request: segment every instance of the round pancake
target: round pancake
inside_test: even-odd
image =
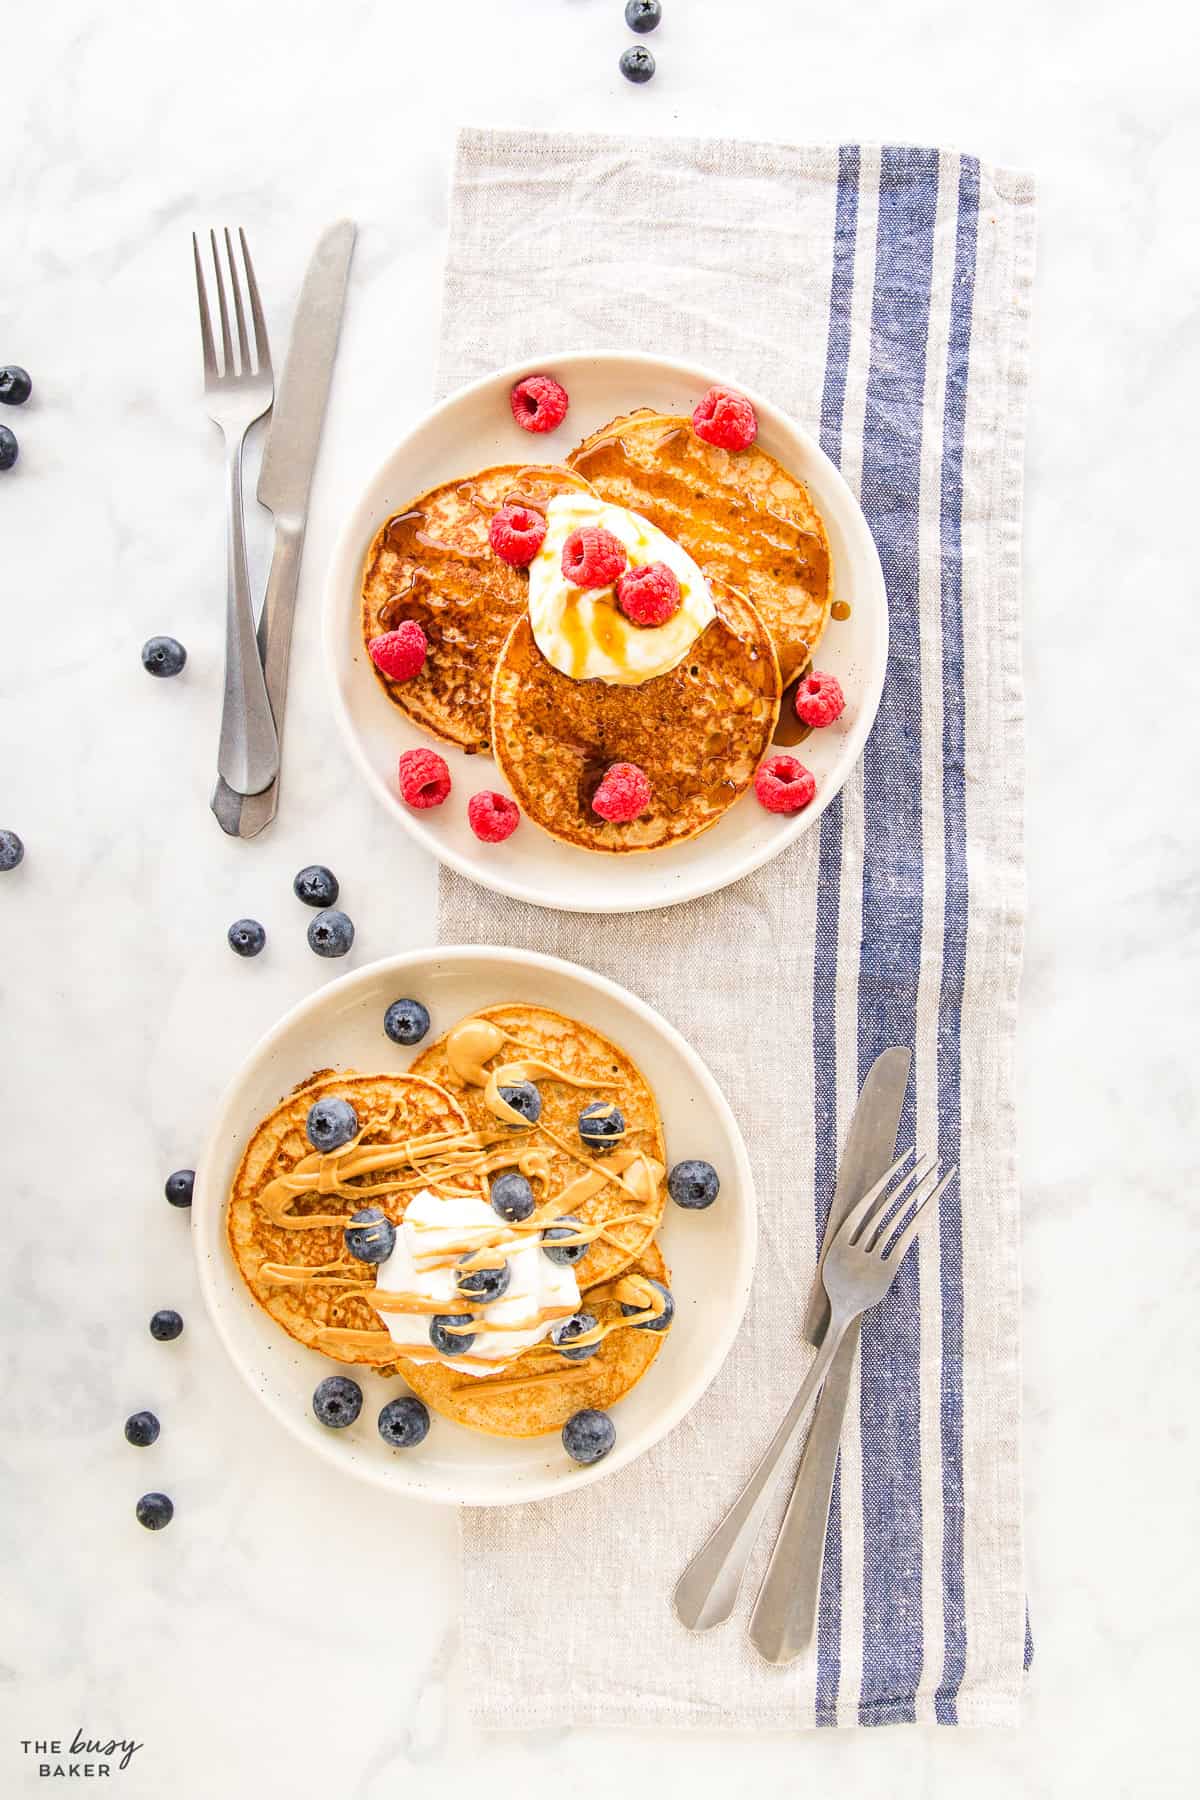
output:
[[[558,1430],[573,1413],[585,1407],[608,1410],[642,1378],[661,1349],[669,1333],[631,1327],[604,1338],[594,1356],[583,1362],[570,1362],[548,1345],[535,1346],[495,1377],[471,1377],[434,1363],[414,1364],[402,1357],[396,1366],[410,1387],[430,1408],[460,1424],[497,1437],[533,1437]],[[669,1273],[656,1244],[651,1244],[630,1272],[669,1284]],[[620,1316],[620,1303],[600,1289],[584,1295],[583,1304],[602,1324]]]
[[[474,1129],[513,1141],[513,1168],[520,1152],[537,1150],[545,1157],[545,1179],[534,1184],[539,1208],[581,1177],[611,1168],[624,1175],[623,1162],[641,1152],[656,1164],[654,1193],[648,1204],[611,1180],[569,1209],[586,1226],[604,1224],[607,1236],[595,1238],[574,1268],[581,1288],[619,1275],[645,1250],[662,1217],[666,1194],[666,1153],[659,1113],[651,1089],[631,1059],[600,1032],[548,1009],[513,1002],[484,1009],[470,1016],[499,1026],[511,1039],[490,1062],[492,1066],[519,1060],[524,1053],[554,1065],[590,1085],[576,1087],[538,1075],[535,1079],[544,1104],[538,1125],[527,1130],[505,1128],[485,1105],[482,1088],[465,1082],[452,1067],[447,1054],[447,1035],[420,1053],[411,1070],[430,1079],[454,1098]],[[617,1103],[627,1127],[618,1148],[598,1157],[584,1146],[578,1135],[578,1118],[584,1107],[596,1101]]]
[[[709,578],[737,589],[755,605],[772,637],[785,686],[809,662],[827,623],[832,596],[830,554],[825,527],[803,483],[757,445],[731,454],[696,437],[689,418],[639,411],[611,422],[586,438],[567,460],[604,499],[641,513],[685,548]]]
[[[363,563],[361,620],[364,644],[410,618],[420,624],[428,640],[428,655],[421,673],[407,682],[391,682],[370,664],[389,698],[417,724],[470,753],[488,752],[490,740],[490,694],[496,659],[515,619],[525,612],[528,600],[528,576],[495,556],[487,540],[490,517],[512,496],[543,506],[556,493],[588,485],[582,478],[560,468],[511,464],[490,468],[469,479],[446,483],[421,496],[378,529]]]
[[[336,1096],[348,1100],[357,1112],[363,1146],[380,1145],[439,1132],[462,1132],[466,1122],[462,1110],[446,1092],[427,1079],[409,1075],[372,1076],[324,1073],[294,1091],[258,1125],[245,1151],[228,1200],[227,1233],[233,1257],[254,1298],[292,1338],[339,1361],[381,1367],[395,1363],[395,1343],[366,1299],[337,1286],[281,1285],[263,1278],[264,1265],[315,1266],[338,1264],[348,1281],[373,1287],[377,1270],[347,1254],[341,1225],[299,1230],[277,1225],[262,1208],[261,1198],[270,1181],[294,1174],[300,1164],[316,1157],[304,1131],[308,1110],[317,1099]],[[353,1197],[310,1192],[297,1195],[288,1207],[291,1215],[350,1215],[364,1205],[377,1205],[396,1223],[402,1218],[413,1188],[394,1194],[379,1191],[380,1185],[412,1171],[396,1166],[352,1178]],[[359,1342],[338,1343],[322,1336],[329,1327],[372,1335]],[[456,1178],[456,1187],[481,1192],[475,1177]]]
[[[774,732],[781,692],[780,673],[770,638],[754,607],[732,590],[710,581],[717,614],[676,669],[633,687],[571,679],[552,666],[538,650],[527,616],[515,624],[496,666],[492,705],[493,752],[524,813],[552,836],[580,847],[617,853],[656,849],[691,838],[708,829],[747,788]],[[639,765],[650,781],[653,796],[644,816],[623,825],[600,819],[590,801],[609,765],[625,761]]]

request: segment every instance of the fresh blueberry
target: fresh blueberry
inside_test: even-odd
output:
[[[308,927],[307,937],[310,948],[320,957],[337,958],[347,954],[353,943],[355,932],[353,924],[344,912],[326,909],[317,913]]]
[[[17,833],[8,829],[0,829],[0,872],[8,872],[16,868],[24,858],[25,850],[23,842]]]
[[[159,1492],[152,1492],[144,1495],[137,1501],[135,1511],[138,1522],[148,1530],[155,1531],[165,1528],[172,1520],[174,1513],[174,1505],[168,1496]]]
[[[647,82],[654,76],[656,67],[655,60],[650,51],[643,46],[637,45],[626,49],[622,54],[619,61],[620,70],[626,79],[635,84],[642,84]]]
[[[719,1177],[711,1164],[704,1160],[690,1159],[676,1164],[668,1175],[668,1190],[673,1201],[682,1208],[696,1210],[707,1208],[716,1200],[720,1187]]]
[[[227,934],[229,944],[236,954],[244,958],[256,957],[266,945],[266,931],[259,921],[249,918],[243,918],[235,921],[230,927]]]
[[[535,1209],[535,1203],[532,1187],[524,1176],[516,1172],[506,1172],[498,1177],[491,1185],[490,1196],[492,1206],[499,1216],[509,1223],[520,1223],[529,1218]]]
[[[327,908],[335,905],[340,891],[338,880],[329,868],[323,865],[308,865],[297,873],[293,882],[294,893],[304,904],[317,908]]]
[[[460,1355],[469,1350],[475,1341],[476,1332],[448,1332],[445,1328],[449,1326],[471,1325],[474,1318],[469,1314],[437,1315],[430,1320],[429,1339],[434,1348],[447,1356]]]
[[[662,1283],[644,1276],[648,1283],[661,1297],[664,1303],[662,1311],[654,1318],[645,1321],[633,1328],[656,1332],[666,1331],[671,1325],[675,1311],[675,1304],[672,1294]],[[621,1302],[621,1313],[627,1317],[649,1309],[643,1305]]]
[[[583,1465],[593,1464],[604,1458],[613,1448],[616,1438],[615,1428],[610,1416],[604,1412],[586,1407],[572,1415],[563,1426],[561,1436],[564,1448],[571,1460]]]
[[[662,11],[661,0],[628,0],[625,9],[625,20],[627,27],[636,33],[645,34],[654,30],[661,23]]]
[[[19,444],[16,436],[7,425],[0,424],[0,471],[8,470],[15,464],[19,455]]]
[[[172,1206],[180,1208],[190,1207],[192,1203],[195,1177],[195,1171],[190,1169],[182,1169],[174,1172],[167,1178],[164,1191],[167,1199]]]
[[[516,1110],[529,1125],[536,1124],[542,1112],[542,1099],[539,1091],[535,1085],[527,1080],[512,1085],[500,1086],[499,1093],[501,1097],[508,1105]],[[512,1129],[520,1129],[511,1121],[506,1121]]]
[[[159,678],[174,677],[182,671],[187,661],[187,650],[176,638],[161,635],[152,637],[145,642],[141,651],[142,664],[148,673]]]
[[[553,1240],[572,1237],[581,1230],[580,1221],[570,1216],[563,1216],[553,1225],[545,1229],[542,1234],[542,1248],[546,1256],[553,1262],[562,1266],[569,1266],[578,1262],[586,1252],[589,1246],[587,1242],[568,1244],[561,1246],[555,1244]]]
[[[145,1410],[130,1415],[125,1424],[124,1433],[127,1441],[136,1447],[148,1447],[154,1444],[160,1434],[160,1422],[152,1412]]]
[[[159,1341],[170,1341],[175,1339],[183,1332],[184,1324],[181,1314],[171,1309],[160,1309],[152,1315],[149,1326],[152,1337]]]
[[[379,1414],[378,1427],[380,1434],[389,1445],[402,1449],[414,1447],[422,1442],[428,1433],[430,1425],[429,1411],[420,1399],[413,1396],[400,1396],[386,1403]]]
[[[315,1149],[324,1153],[335,1150],[351,1140],[357,1133],[359,1128],[357,1116],[353,1107],[345,1099],[331,1098],[317,1101],[308,1111],[306,1125],[308,1139]]]
[[[382,1263],[390,1257],[396,1242],[396,1227],[378,1207],[369,1207],[354,1213],[344,1233],[345,1244],[352,1257],[369,1264]]]
[[[22,405],[30,398],[32,390],[31,378],[25,369],[17,365],[0,366],[0,403],[11,405]]]
[[[569,1347],[576,1338],[596,1329],[597,1319],[589,1312],[583,1310],[555,1324],[551,1331],[551,1341],[564,1357],[574,1361],[583,1361],[595,1355],[600,1347],[600,1340],[574,1348]]]
[[[385,1033],[393,1041],[404,1046],[412,1046],[423,1040],[430,1028],[430,1014],[423,1004],[413,998],[403,998],[393,1002],[386,1010],[384,1018]]]
[[[622,1138],[626,1128],[623,1114],[617,1106],[610,1102],[594,1102],[585,1107],[579,1118],[578,1129],[581,1140],[587,1147],[600,1154],[612,1149]]]
[[[511,1279],[511,1267],[506,1258],[499,1267],[486,1267],[474,1269],[463,1268],[462,1264],[469,1261],[474,1252],[469,1252],[459,1260],[459,1271],[456,1276],[456,1285],[459,1293],[464,1298],[474,1302],[485,1303],[499,1299],[508,1289]]]
[[[312,1397],[312,1411],[321,1425],[338,1430],[353,1424],[359,1415],[363,1401],[362,1389],[356,1381],[345,1376],[335,1375],[324,1378],[317,1386]]]

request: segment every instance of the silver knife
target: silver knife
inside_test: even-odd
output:
[[[750,1640],[765,1659],[777,1665],[790,1663],[803,1653],[812,1640],[818,1606],[821,1572],[833,1483],[859,1333],[857,1320],[841,1345],[824,1381],[801,1459],[789,1504],[749,1623]],[[822,1247],[822,1255],[852,1206],[891,1166],[912,1057],[909,1048],[893,1047],[880,1054],[866,1076],[846,1139]],[[829,1324],[829,1306],[818,1267],[804,1323],[805,1336],[819,1346]]]
[[[310,492],[336,352],[357,226],[345,219],[325,230],[311,258],[298,301],[281,384],[277,391],[257,486],[257,497],[274,515],[274,542],[266,592],[257,627],[257,640],[277,731],[281,744],[293,621]],[[264,792],[251,796],[241,796],[219,776],[210,804],[223,830],[231,836],[253,837],[274,819],[278,802],[278,777]]]

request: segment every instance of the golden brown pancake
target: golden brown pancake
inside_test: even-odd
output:
[[[446,483],[419,497],[379,528],[366,555],[362,582],[362,627],[364,644],[411,618],[421,625],[429,644],[422,672],[407,682],[393,682],[374,670],[388,697],[418,725],[472,753],[490,749],[489,703],[496,658],[514,622],[528,607],[528,576],[492,553],[487,535],[490,517],[511,497],[543,507],[553,495],[588,483],[564,469],[513,464],[494,467],[468,479]]]
[[[710,581],[717,614],[676,669],[635,686],[573,680],[552,666],[539,652],[527,616],[516,622],[497,662],[492,703],[493,752],[522,810],[551,835],[579,847],[618,853],[649,850],[684,841],[710,828],[749,785],[774,732],[781,692],[780,674],[771,639],[755,608],[733,590]],[[648,776],[653,794],[647,811],[634,822],[619,824],[602,820],[590,805],[605,771],[615,762],[635,763]]]
[[[608,1409],[643,1377],[670,1333],[627,1326],[604,1338],[592,1358],[572,1363],[546,1342],[533,1347],[495,1376],[473,1377],[436,1363],[414,1364],[401,1356],[397,1367],[414,1392],[432,1409],[469,1428],[504,1437],[531,1437],[558,1430],[573,1413],[583,1408]],[[633,1284],[623,1288],[620,1279],[594,1287],[584,1294],[581,1304],[602,1326],[621,1317],[621,1298],[628,1296],[626,1304],[639,1304],[642,1296]],[[651,1244],[624,1280],[643,1275],[669,1285],[669,1274],[657,1245]]]
[[[755,605],[773,639],[785,687],[811,658],[828,620],[831,597],[830,553],[825,528],[804,485],[766,452],[754,445],[741,452],[727,452],[696,438],[690,419],[646,411],[616,419],[587,437],[567,460],[604,499],[642,514],[685,548],[711,580],[737,589]]]

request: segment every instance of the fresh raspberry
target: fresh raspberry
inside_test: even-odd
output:
[[[500,559],[515,567],[526,567],[537,554],[546,535],[547,525],[545,517],[534,509],[507,503],[494,514],[489,524],[489,541],[494,552]]]
[[[600,817],[610,822],[621,823],[631,822],[644,813],[650,802],[652,789],[647,776],[637,765],[621,762],[609,766],[592,800],[593,811]]]
[[[524,378],[511,389],[510,402],[513,417],[517,424],[527,431],[540,434],[554,430],[562,421],[568,409],[568,394],[559,382],[544,373]]]
[[[398,628],[370,640],[368,648],[373,663],[386,678],[393,681],[407,681],[418,675],[425,664],[428,646],[425,632],[416,620],[404,620]]]
[[[714,386],[700,400],[692,414],[694,431],[702,440],[728,451],[739,451],[748,447],[757,436],[758,424],[753,407],[745,397],[731,390]]]
[[[621,576],[617,586],[617,601],[622,612],[635,624],[650,627],[663,626],[678,610],[682,599],[679,582],[673,570],[662,561],[629,569]]]
[[[829,725],[841,715],[845,707],[844,694],[836,677],[814,670],[797,684],[794,696],[794,709],[800,721],[814,729]]]
[[[492,843],[502,842],[516,830],[521,816],[519,808],[511,798],[497,792],[485,791],[472,796],[468,804],[468,821],[473,832],[481,841]]]
[[[768,757],[759,767],[754,778],[754,788],[757,797],[765,809],[773,813],[790,814],[802,810],[809,805],[815,796],[816,784],[813,774],[794,757],[785,754]]]
[[[420,748],[407,751],[399,757],[398,774],[401,797],[412,809],[423,810],[435,807],[443,803],[451,791],[451,777],[447,763],[441,755],[429,749]]]
[[[584,526],[571,533],[564,543],[561,558],[562,573],[571,584],[582,589],[598,589],[615,583],[627,565],[627,553],[623,544],[613,533],[602,527]]]

